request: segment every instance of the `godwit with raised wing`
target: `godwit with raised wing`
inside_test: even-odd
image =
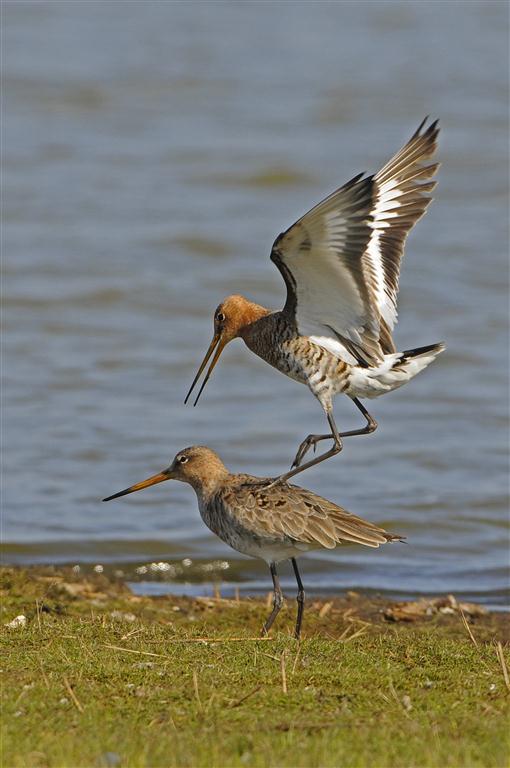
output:
[[[443,343],[397,352],[391,333],[397,318],[397,299],[400,265],[407,234],[424,213],[430,202],[438,163],[424,164],[436,151],[438,131],[437,120],[425,128],[425,119],[410,140],[377,174],[363,178],[363,174],[358,175],[316,206],[277,238],[272,247],[271,258],[283,276],[287,289],[286,303],[282,311],[273,312],[238,295],[230,296],[219,305],[214,314],[214,337],[186,398],[186,402],[214,352],[214,356],[195,401],[195,406],[226,344],[236,337],[242,338],[250,350],[281,372],[308,386],[323,407],[331,432],[309,435],[300,445],[290,471],[278,479],[284,480],[338,453],[342,447],[342,437],[371,433],[378,425],[358,399],[376,397],[400,387],[429,365],[444,348]],[[363,428],[340,433],[333,417],[332,400],[337,393],[346,393],[367,420]],[[333,439],[332,449],[301,465],[308,450],[324,439]]]
[[[321,548],[332,549],[342,543],[352,542],[375,548],[388,541],[401,541],[402,537],[390,534],[381,528],[353,515],[331,502],[305,489],[284,482],[268,489],[260,486],[264,479],[245,474],[231,474],[215,452],[205,446],[192,446],[178,452],[170,466],[158,474],[104,499],[108,501],[170,479],[178,480],[190,484],[196,492],[201,517],[210,530],[231,547],[244,554],[264,560],[269,565],[274,587],[273,610],[263,626],[263,635],[269,631],[284,601],[276,567],[279,562],[291,559],[298,588],[298,610],[294,637],[300,636],[304,608],[305,594],[295,558],[309,550]]]

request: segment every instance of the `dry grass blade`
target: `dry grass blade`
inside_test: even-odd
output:
[[[218,643],[239,642],[249,642],[270,641],[274,638],[267,636],[259,636],[255,637],[234,637],[222,638],[214,637],[192,638],[170,638],[167,642],[179,642],[183,643],[204,642]]]
[[[41,632],[41,623],[40,608],[38,599],[36,597],[35,601],[36,609],[36,613],[38,625],[39,632]]]
[[[295,656],[291,674],[294,675],[299,657],[301,652],[302,647],[300,642]]]
[[[72,688],[66,676],[64,676],[63,679],[65,687],[71,698],[75,706],[81,714],[85,711],[82,706]]]
[[[365,626],[356,631],[351,635],[347,637],[342,637],[339,639],[346,643],[366,633],[367,632],[367,628]]]
[[[256,693],[262,688],[262,685],[258,685],[253,689],[242,697],[231,703],[228,708],[235,708],[239,706]]]
[[[280,662],[280,657],[274,656],[274,655],[262,652],[262,655],[275,661]]]
[[[38,656],[39,663],[41,675],[43,679],[45,685],[48,690],[50,688],[50,684],[48,678],[44,669],[42,660],[40,656]]]
[[[326,602],[321,608],[318,614],[320,618],[322,618],[327,615],[331,609],[334,603],[330,602]]]
[[[122,648],[124,647],[108,644],[102,644],[107,648],[128,653],[136,654],[141,655],[147,655],[152,657],[165,658],[169,659],[170,657],[166,655],[151,652],[143,651],[139,651],[134,649]]]
[[[478,644],[475,637],[474,636],[468,623],[462,607],[459,605],[459,609],[464,626],[470,638],[474,645],[478,648]]]
[[[29,687],[23,687],[20,692],[18,696],[15,700],[13,705],[15,708],[27,693],[29,689]]]
[[[509,692],[510,690],[510,680],[502,645],[498,640],[496,648],[498,658],[500,662],[506,687]]]
[[[395,689],[393,682],[390,677],[388,685],[390,691],[394,699],[401,709],[405,717],[409,719],[410,717],[403,703],[399,697]]]
[[[194,693],[198,703],[199,709],[202,710],[202,703],[200,697],[198,683],[198,678],[196,670],[194,669],[192,674],[193,680]]]
[[[285,651],[281,653],[280,662],[281,669],[282,685],[282,690],[284,694],[287,694],[287,683],[286,670],[285,655]]]

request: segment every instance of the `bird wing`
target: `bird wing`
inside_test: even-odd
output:
[[[394,351],[391,333],[397,318],[397,299],[400,265],[407,233],[424,213],[431,200],[430,194],[436,182],[430,180],[438,167],[438,163],[422,164],[435,152],[439,129],[436,121],[424,129],[425,120],[406,144],[375,176],[356,176],[312,209],[275,240],[270,257],[281,272],[287,287],[287,299],[284,311],[295,323],[300,334],[308,336],[349,363],[367,365],[380,361],[386,353]]]
[[[274,487],[267,491],[249,484],[237,490],[235,496],[228,500],[230,509],[240,522],[254,532],[264,538],[286,538],[299,543],[332,548],[343,542],[351,542],[373,547],[401,537],[391,535],[379,527],[352,514],[340,507],[308,490],[296,486],[285,484],[280,487]]]

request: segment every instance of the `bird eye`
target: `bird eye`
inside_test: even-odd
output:
[[[188,457],[184,455],[181,455],[178,459],[179,462],[183,464],[187,462],[188,461]]]
[[[224,322],[226,318],[225,319],[225,314],[221,312],[218,312],[216,316],[216,320],[219,322]]]

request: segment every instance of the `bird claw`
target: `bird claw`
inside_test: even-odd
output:
[[[296,456],[290,468],[299,467],[310,448],[313,447],[314,454],[316,452],[316,448],[317,442],[314,435],[309,435],[301,444],[298,449]]]

